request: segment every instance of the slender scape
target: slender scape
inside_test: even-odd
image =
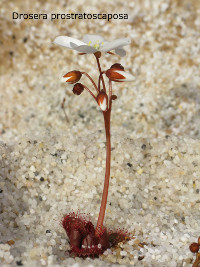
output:
[[[111,144],[110,127],[111,109],[112,105],[112,101],[111,97],[112,93],[112,89],[111,82],[109,84],[109,106],[107,110],[105,111],[101,111],[103,112],[105,129],[106,137],[106,163],[105,178],[103,192],[102,198],[99,215],[97,225],[95,230],[95,234],[98,238],[101,234],[103,229],[103,223],[105,215],[107,201],[109,184],[110,175],[111,149]],[[106,94],[106,89],[102,71],[101,69],[99,57],[100,57],[99,53],[95,53],[97,54],[94,54],[96,58],[99,71],[100,75],[99,76],[99,80],[98,89],[100,93],[100,81],[102,81],[103,89],[103,90]],[[92,82],[92,78],[88,78],[91,80]],[[94,84],[94,80],[92,83]],[[92,93],[91,94],[93,97]]]
[[[101,204],[100,211],[96,228],[95,233],[98,237],[100,233],[101,233],[104,219],[107,201],[109,184],[110,175],[110,171],[111,153],[111,145],[110,126],[111,110],[111,106],[112,100],[110,100],[110,106],[108,110],[104,112],[103,111],[105,128],[106,136],[106,166],[105,177],[104,186]]]

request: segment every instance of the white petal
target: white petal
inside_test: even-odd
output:
[[[129,45],[131,42],[132,41],[128,38],[124,38],[120,39],[117,39],[111,42],[108,42],[108,43],[101,46],[100,51],[105,52],[107,52],[114,49],[120,48],[126,45]]]
[[[95,45],[98,40],[100,44],[101,43],[104,42],[104,38],[98,35],[86,34],[85,36],[84,34],[83,40],[86,44],[90,43],[91,46]]]
[[[122,48],[116,48],[115,51],[115,53],[122,57],[124,57],[126,55],[126,51]]]
[[[72,48],[73,49],[71,45],[72,43],[77,46],[85,45],[85,43],[77,39],[71,37],[65,36],[60,36],[56,37],[53,43],[58,45],[63,46],[68,48]]]
[[[124,76],[126,78],[124,79],[117,79],[118,81],[122,81],[126,82],[127,81],[131,81],[135,80],[135,77],[131,74],[123,71],[117,70],[114,71],[118,73],[119,73],[119,74]]]
[[[72,76],[68,77],[62,77],[60,80],[61,83],[66,83],[71,77]]]
[[[107,109],[107,104],[106,97],[104,97],[103,102],[104,103],[100,103],[100,108],[103,112],[104,111]]]
[[[86,53],[89,54],[97,52],[97,50],[93,47],[86,45],[76,46],[73,44],[71,44],[72,48],[77,51],[82,53]]]

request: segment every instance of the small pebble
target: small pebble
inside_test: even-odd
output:
[[[8,243],[7,244],[11,246],[15,244],[15,241],[14,240],[10,240],[6,242]]]
[[[22,266],[23,264],[21,260],[20,261],[16,261],[16,263],[18,266]]]

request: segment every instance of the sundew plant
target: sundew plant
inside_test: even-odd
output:
[[[129,73],[125,72],[124,67],[118,63],[113,64],[108,70],[104,71],[101,69],[100,60],[103,53],[114,55],[114,53],[110,51],[113,50],[120,56],[125,56],[126,53],[123,47],[130,44],[130,39],[128,38],[117,39],[111,42],[104,41],[104,38],[98,35],[85,35],[82,41],[66,36],[58,36],[54,41],[55,44],[75,50],[81,55],[92,54],[95,56],[99,73],[99,77],[97,83],[92,79],[88,73],[78,70],[74,70],[69,72],[62,77],[67,84],[74,84],[73,89],[73,94],[80,95],[84,90],[88,91],[99,107],[103,115],[104,119],[106,138],[106,165],[104,186],[100,209],[96,229],[92,223],[82,216],[72,213],[65,216],[62,221],[63,226],[69,238],[71,249],[71,251],[80,256],[93,256],[101,254],[104,251],[117,243],[121,238],[126,235],[121,232],[116,233],[110,232],[109,234],[103,224],[105,215],[108,193],[110,175],[111,151],[110,119],[111,118],[112,102],[117,99],[117,96],[112,93],[112,82],[120,82],[133,81],[134,77]],[[83,84],[79,82],[83,74],[86,75],[94,88],[94,92]],[[106,88],[106,84],[104,78],[108,79],[109,88]]]

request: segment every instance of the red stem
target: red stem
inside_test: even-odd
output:
[[[111,109],[111,105],[108,110],[104,112],[103,111],[105,127],[106,137],[106,166],[105,177],[104,186],[101,204],[98,220],[97,225],[95,230],[95,234],[98,238],[102,233],[103,223],[104,219],[107,201],[108,191],[109,186],[110,170],[111,152],[111,146],[110,129],[110,125]]]
[[[192,267],[199,267],[200,265],[200,253],[197,253],[195,262],[193,263]]]
[[[81,72],[81,73],[86,75],[90,80],[95,88],[97,92],[98,94],[99,92],[99,90],[96,85],[94,81],[90,76],[89,74],[85,72]]]
[[[102,83],[104,91],[106,92],[106,89],[104,79],[102,73],[103,73],[101,69],[100,62],[98,57],[96,57],[98,67],[100,74],[99,78],[102,80]],[[99,85],[98,85],[99,87],[101,86]],[[100,88],[99,89],[100,91]]]
[[[90,88],[87,88],[84,84],[83,86],[92,96],[95,100],[96,102],[97,100],[97,99],[93,93],[88,89]]]
[[[109,80],[109,109],[111,109],[112,103],[112,82],[113,81]]]

